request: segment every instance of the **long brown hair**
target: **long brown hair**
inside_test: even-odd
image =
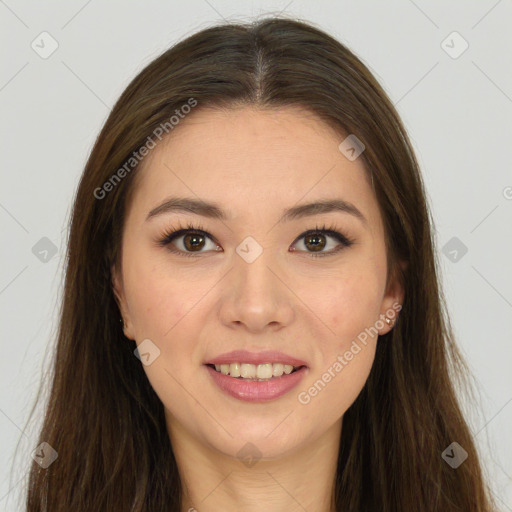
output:
[[[355,134],[366,147],[361,156],[372,179],[385,227],[389,276],[396,276],[404,286],[405,298],[397,325],[378,343],[374,365],[362,392],[344,415],[335,491],[336,511],[490,512],[491,504],[475,446],[457,399],[459,377],[467,375],[467,369],[455,345],[440,286],[431,218],[419,167],[410,142],[392,102],[364,64],[342,44],[309,23],[276,17],[245,24],[225,24],[202,30],[165,51],[134,78],[115,105],[95,143],[79,183],[73,207],[67,252],[65,282],[56,349],[52,363],[50,394],[38,443],[46,442],[58,452],[58,457],[46,470],[34,461],[30,470],[26,503],[28,512],[179,511],[182,488],[164,417],[163,407],[133,351],[137,345],[124,337],[112,284],[111,265],[119,262],[122,228],[134,177],[141,166],[131,160],[163,124],[172,136],[169,119],[192,99],[196,108],[253,105],[261,108],[295,106],[306,108],[344,133]],[[441,454],[454,440],[469,454],[456,470],[443,459]]]

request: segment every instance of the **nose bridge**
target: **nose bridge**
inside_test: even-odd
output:
[[[275,295],[280,293],[279,287],[276,282],[276,278],[269,268],[275,267],[275,258],[272,257],[272,250],[254,247],[253,242],[243,243],[237,248],[237,255],[235,259],[235,270],[234,274],[236,281],[236,294],[239,300],[243,300],[249,303],[260,304],[259,308],[264,304],[268,305],[277,299]],[[250,250],[246,253],[242,252],[248,248]]]
[[[248,261],[241,257],[235,258],[235,274],[239,284],[243,284],[237,288],[243,293],[260,294],[266,294],[268,298],[272,297],[274,291],[276,291],[275,275],[271,272],[270,268],[275,267],[275,262],[270,249],[267,249],[253,261]]]
[[[246,240],[237,247],[232,270],[223,306],[223,321],[230,323],[242,323],[252,330],[262,329],[269,324],[285,324],[290,322],[293,314],[293,309],[290,301],[293,294],[289,293],[284,283],[278,278],[280,274],[279,267],[271,249],[264,249],[253,239]]]

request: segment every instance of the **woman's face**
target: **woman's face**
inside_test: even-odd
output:
[[[402,298],[400,288],[386,289],[386,258],[382,218],[361,158],[350,161],[338,147],[344,138],[314,116],[292,107],[271,111],[246,107],[227,111],[196,110],[145,158],[126,217],[123,237],[121,270],[113,269],[127,336],[137,341],[148,380],[163,403],[171,439],[181,435],[228,455],[240,458],[242,449],[255,451],[252,455],[270,459],[283,456],[341,426],[341,418],[360,392],[373,364],[378,332],[383,335],[391,328],[382,320]],[[263,376],[284,371],[286,361],[295,366],[306,365],[300,371],[258,382],[219,373],[205,364],[214,361],[234,364],[226,367],[236,375],[238,362],[245,365],[238,370]],[[195,211],[160,206],[175,197],[215,204],[216,208]],[[324,201],[346,201],[354,210],[309,208],[295,215],[283,216],[286,210]],[[165,233],[190,227],[203,231],[182,234],[164,244]],[[237,354],[231,360],[222,354],[240,350],[249,351],[255,358]],[[245,366],[250,363],[282,363],[269,366]],[[258,357],[264,350],[282,353]],[[342,237],[320,231],[322,227]],[[317,230],[316,234],[304,235],[307,230]]]

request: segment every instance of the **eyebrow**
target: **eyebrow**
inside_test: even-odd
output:
[[[182,197],[172,197],[167,199],[161,204],[150,211],[147,216],[146,221],[160,215],[172,212],[181,212],[190,213],[213,219],[223,220],[229,220],[227,213],[217,204],[199,199]],[[309,203],[298,205],[285,210],[278,222],[280,223],[314,215],[333,212],[341,212],[349,214],[357,218],[367,225],[368,221],[358,208],[351,203],[342,199],[326,199]]]

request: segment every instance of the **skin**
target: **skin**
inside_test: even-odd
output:
[[[244,107],[224,111],[208,109],[198,110],[185,119],[144,160],[124,226],[120,269],[113,268],[114,288],[125,323],[124,334],[139,344],[148,337],[160,350],[160,356],[144,368],[149,381],[163,403],[168,431],[184,486],[183,512],[193,507],[200,512],[219,511],[332,511],[332,497],[343,415],[364,387],[374,359],[377,336],[369,336],[366,345],[306,404],[298,402],[297,393],[308,390],[351,345],[358,335],[403,301],[403,289],[396,283],[385,284],[387,267],[383,223],[378,204],[361,158],[350,162],[337,147],[345,137],[307,111],[292,107],[273,110]],[[264,403],[243,402],[220,391],[202,363],[220,354],[242,348],[254,352],[277,349],[307,362],[309,369],[299,386],[280,398]],[[179,229],[178,220],[185,226],[190,221],[211,235],[197,257],[184,257],[156,244],[167,230]],[[224,221],[182,212],[169,212],[146,220],[147,213],[171,196],[188,196],[218,203],[232,218]],[[356,205],[368,222],[343,212],[330,212],[277,224],[284,209],[307,202],[339,197]],[[326,257],[318,257],[300,234],[325,224],[354,240],[354,244]],[[263,247],[263,253],[250,265],[234,250],[249,235]],[[236,454],[249,442],[258,448],[257,462],[249,468]],[[339,246],[339,241],[326,235],[324,253]],[[378,334],[385,334],[393,327],[381,321]],[[185,251],[182,236],[173,242],[176,249]]]

